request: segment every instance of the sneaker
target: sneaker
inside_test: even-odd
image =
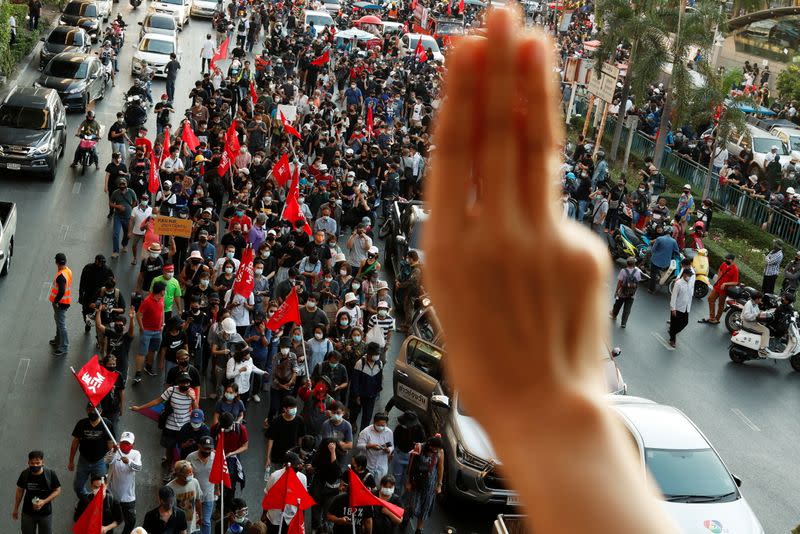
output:
[[[49,344],[52,346],[56,346],[57,342],[56,338],[52,338],[54,339],[49,340]]]
[[[67,351],[63,350],[56,350],[53,352],[53,356],[58,357],[66,356],[67,355]]]
[[[119,252],[123,253],[127,253],[127,247],[122,247],[121,251]]]
[[[136,384],[140,383],[142,379],[142,375],[141,371],[137,371],[133,379],[133,383]]]
[[[625,324],[622,324],[621,323],[620,328],[625,329],[626,327],[626,325]]]
[[[253,395],[252,399],[255,403],[259,403],[261,400],[260,396],[258,394],[254,394],[256,395]]]
[[[114,252],[110,255],[111,259],[115,259],[118,258],[119,254],[120,253]]]
[[[150,365],[146,365],[144,370],[145,372],[146,373],[151,376],[156,376],[157,374]]]
[[[84,331],[87,335],[91,330],[91,325],[87,323],[84,328]]]
[[[137,261],[138,260],[134,257],[131,261],[130,265],[136,265]]]
[[[70,166],[72,168],[77,168],[78,163],[77,162],[73,162]]]

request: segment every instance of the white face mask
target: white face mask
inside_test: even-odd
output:
[[[378,432],[381,433],[385,431],[386,430],[386,426],[380,426],[374,425],[374,429]]]
[[[346,276],[348,273],[349,272],[345,269],[342,269],[339,271],[341,276]]]
[[[315,339],[320,340],[324,339],[323,338],[323,334],[318,332],[314,334]]]
[[[388,315],[388,311],[384,309],[380,309],[382,310],[378,310],[378,315],[381,317],[385,317]]]
[[[230,274],[233,273],[233,268],[231,267],[226,267],[224,270],[226,274]]]
[[[150,257],[153,259],[157,259],[160,255],[160,253],[150,253]]]
[[[173,277],[173,273],[171,272],[168,272],[164,273],[164,278],[168,280],[172,278]]]
[[[356,283],[352,283],[351,286],[354,291],[359,289],[360,288],[360,284]]]
[[[268,250],[261,253],[261,257],[265,259],[270,257],[270,251]]]
[[[312,310],[316,309],[317,305],[316,302],[310,302],[310,301],[306,303],[307,307]]]
[[[375,355],[371,358],[373,362],[378,362],[380,359],[380,355]]]
[[[232,259],[234,256],[235,252],[226,252],[226,256],[228,259]]]
[[[207,288],[209,284],[209,280],[207,279],[201,279],[200,282],[200,286],[203,288]]]
[[[256,276],[261,276],[263,272],[263,269],[255,269],[254,272]]]
[[[197,429],[202,428],[200,427],[204,424],[201,422],[197,423],[193,423],[193,421],[191,424],[192,428]]]
[[[281,354],[286,355],[290,354],[289,353],[290,348],[281,348],[280,350]]]
[[[394,492],[394,488],[392,487],[381,487],[380,492],[383,496],[390,497],[392,496]]]

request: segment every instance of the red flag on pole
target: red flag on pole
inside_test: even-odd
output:
[[[299,309],[299,301],[294,287],[290,292],[286,299],[278,308],[265,324],[267,329],[274,330],[288,323],[294,322],[299,324],[300,320]]]
[[[286,505],[297,506],[299,512],[295,515],[302,515],[302,511],[306,510],[316,503],[303,485],[292,467],[288,465],[282,475],[269,490],[265,495],[262,501],[262,510],[278,509],[283,510]],[[273,316],[277,315],[280,309]]]
[[[230,42],[230,36],[223,41],[214,54],[210,61],[210,67],[212,70],[216,68],[215,61],[222,59],[226,59],[228,54],[228,49]]]
[[[182,133],[181,139],[188,147],[192,153],[199,145],[199,140],[194,133],[188,121],[184,123]]]
[[[412,12],[416,9],[418,0],[412,0],[410,7],[410,9]]]
[[[100,489],[93,497],[89,504],[75,523],[72,528],[73,534],[102,534],[103,505],[105,486],[101,485]]]
[[[380,506],[387,509],[398,517],[402,518],[404,514],[403,508],[381,499],[372,494],[363,483],[356,473],[352,469],[348,469],[349,483],[349,505],[351,508],[368,506]]]
[[[249,91],[251,98],[252,101],[254,105],[257,104],[258,100],[258,95],[255,88],[255,84],[253,80],[250,81]]]
[[[458,9],[458,13],[462,15],[465,9],[465,4],[464,0],[459,0]]]
[[[228,153],[230,159],[233,160],[237,155],[241,147],[238,137],[237,124],[237,120],[234,119],[226,132],[225,140],[226,139],[225,149]]]
[[[150,151],[150,163],[148,183],[148,189],[153,195],[159,189],[160,185],[160,177],[158,173],[159,166],[158,161],[155,155],[154,151]]]
[[[284,186],[291,178],[291,171],[287,154],[283,154],[283,155],[272,168],[273,177],[274,177],[279,186]]]
[[[75,375],[82,389],[92,405],[97,406],[102,399],[110,392],[114,385],[119,374],[116,372],[110,371],[100,365],[98,360],[98,356],[94,355]]]
[[[220,163],[217,168],[217,172],[220,177],[225,175],[231,167],[231,163],[230,158],[226,150],[224,150],[221,155]]]
[[[223,483],[228,488],[232,487],[230,476],[224,450],[224,432],[219,432],[216,445],[215,456],[209,475],[209,482],[212,484],[216,484]]]
[[[285,132],[289,134],[293,135],[299,139],[302,139],[301,135],[298,130],[295,129],[292,125],[288,123],[283,113],[279,111],[280,120]]]
[[[311,61],[311,64],[315,66],[322,66],[330,61],[330,55],[328,50],[326,50],[323,54]]]
[[[252,294],[254,287],[254,283],[253,260],[254,252],[252,248],[248,247],[243,250],[240,264],[233,286],[233,293],[240,295],[246,299]]]
[[[297,221],[302,221],[304,224],[304,231],[308,236],[312,235],[312,230],[301,210],[298,200],[298,196],[296,193],[288,195],[285,203],[282,218],[290,222],[296,226]]]
[[[287,534],[305,534],[304,521],[304,514],[299,512],[295,513],[288,526]]]
[[[169,153],[169,150],[171,145],[171,141],[170,130],[169,126],[165,126],[163,133],[162,151],[159,160],[159,167],[166,158]]]
[[[452,9],[451,0],[448,0],[447,9],[447,14],[448,16],[452,16]]]
[[[371,138],[373,134],[374,124],[373,110],[371,106],[367,107],[366,128],[367,137]]]
[[[416,59],[421,62],[425,62],[428,58],[427,53],[424,48],[422,44],[422,40],[420,37],[415,48],[415,53]]]

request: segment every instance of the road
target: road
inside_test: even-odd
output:
[[[26,452],[32,449],[44,449],[48,465],[55,469],[64,486],[64,494],[55,503],[56,532],[68,531],[75,499],[71,489],[72,476],[66,469],[72,425],[84,415],[84,400],[68,369],[81,366],[93,352],[93,336],[84,335],[79,311],[75,305],[67,318],[72,343],[67,358],[53,358],[47,343],[54,330],[47,292],[54,270],[54,253],[64,251],[75,274],[98,253],[111,254],[111,227],[106,218],[106,197],[102,189],[102,171],[89,171],[82,177],[67,167],[77,144],[75,137],[68,136],[66,155],[53,184],[18,175],[0,176],[0,199],[17,202],[20,217],[12,273],[0,282],[0,336],[4,348],[0,356],[5,372],[0,375],[0,410],[5,420],[0,432],[0,450],[4,451],[0,474],[8,482],[0,486],[0,511],[9,519],[16,477],[26,465]],[[642,294],[637,298],[627,331],[615,329],[612,340],[624,350],[619,362],[631,393],[680,407],[702,428],[733,471],[744,480],[743,490],[768,532],[786,532],[800,521],[793,513],[795,496],[800,492],[800,467],[791,461],[795,437],[800,434],[800,424],[792,415],[800,398],[800,377],[785,363],[757,363],[739,367],[728,360],[725,330],[697,324],[706,307],[697,301],[688,328],[679,338],[677,351],[665,346],[666,296]],[[137,478],[139,516],[154,505],[161,475],[158,466],[161,455],[154,422],[128,411],[122,418],[121,429],[134,431],[147,468]],[[131,28],[121,58],[117,85],[96,108],[98,120],[108,127],[122,106],[122,93],[130,86],[129,67],[144,6],[133,12],[127,3],[114,4],[114,16],[120,10]],[[243,458],[249,480],[244,493],[253,517],[259,516],[262,483],[264,439],[259,429],[267,408],[263,403],[252,406],[248,418],[251,430],[250,449]],[[183,66],[177,84],[177,111],[189,106],[186,97],[200,71],[199,50],[210,23],[194,19],[180,36]],[[499,510],[464,505],[449,509],[436,509],[426,532],[438,532],[447,524],[461,532],[488,532],[491,519]],[[161,392],[159,378],[146,378],[141,385],[127,391],[127,404],[147,402]],[[129,295],[136,273],[125,254],[118,260],[109,260],[122,289]],[[37,78],[38,58],[22,72],[19,83],[27,86]],[[104,141],[99,144],[101,168],[110,160],[110,145]],[[68,118],[68,133],[73,133],[83,118],[79,113]],[[156,97],[164,91],[164,81],[156,81],[152,92]],[[391,364],[387,365],[385,394],[391,390]],[[154,132],[154,116],[149,125]]]

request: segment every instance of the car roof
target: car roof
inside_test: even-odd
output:
[[[92,0],[69,0],[68,4],[95,4],[97,3]]]
[[[432,36],[424,34],[416,33],[408,33],[404,35],[408,37],[409,38],[415,38],[413,39],[421,38],[424,40],[435,40]]]
[[[147,32],[142,36],[142,40],[146,39],[155,40],[159,40],[172,42],[176,42],[176,38],[172,35],[163,34],[159,33],[153,33]]]
[[[767,131],[748,123],[746,126],[748,130],[750,135],[761,138],[770,138],[775,140],[780,141],[778,138],[771,134]]]
[[[57,26],[52,30],[48,36],[54,34],[60,33],[63,34],[67,34],[73,32],[86,33],[82,28],[75,26]]]
[[[800,134],[800,129],[787,127],[778,126],[774,126],[772,130],[783,133],[787,135],[794,136],[799,136]]]
[[[607,398],[617,412],[621,415],[628,425],[640,438],[645,448],[677,450],[688,450],[709,449],[710,445],[702,434],[686,415],[675,407],[659,404],[649,400],[631,396],[617,396]]]
[[[146,14],[145,20],[154,19],[152,18],[161,19],[168,19],[174,21],[174,17],[172,16],[173,15],[162,13],[151,12]]]
[[[0,102],[12,105],[23,105],[27,107],[43,108],[47,107],[49,98],[55,93],[55,89],[39,87],[41,88],[34,87],[14,86],[5,94]]]

